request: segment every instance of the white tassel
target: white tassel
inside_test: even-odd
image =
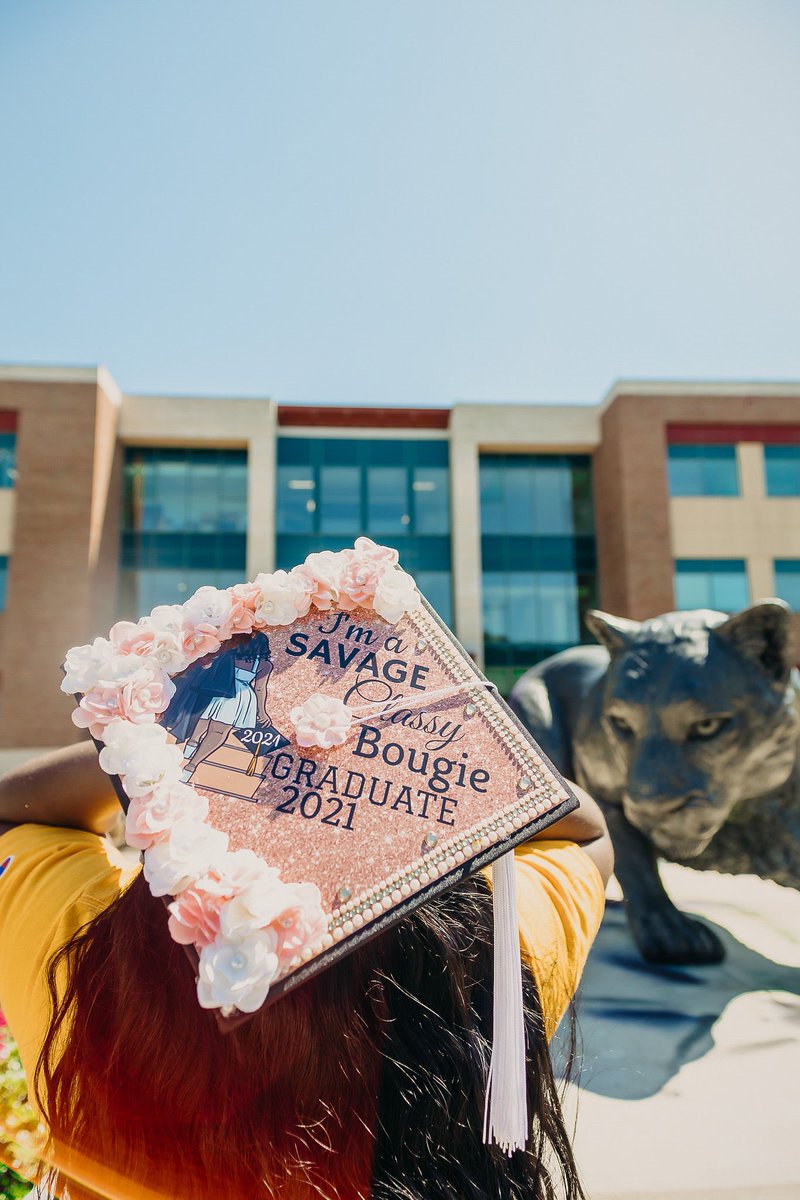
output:
[[[525,1148],[528,1132],[525,1036],[520,949],[518,925],[514,855],[512,850],[495,861],[492,868],[492,881],[494,924],[494,990],[493,1041],[487,1088],[483,1135],[484,1143],[494,1142],[510,1156],[514,1151]]]

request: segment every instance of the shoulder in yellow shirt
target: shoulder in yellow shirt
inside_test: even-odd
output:
[[[50,1018],[46,973],[47,961],[75,932],[110,904],[133,875],[112,858],[105,840],[90,833],[46,826],[21,825],[0,836],[0,862],[11,859],[0,877],[0,1006],[16,1039],[28,1080],[32,1078]],[[604,885],[598,868],[581,848],[568,840],[531,841],[515,850],[517,892],[521,944],[530,961],[540,992],[547,1038],[551,1038],[576,989],[604,910]],[[154,1196],[94,1164],[83,1163],[77,1155],[71,1162],[66,1152],[58,1165],[106,1197]]]

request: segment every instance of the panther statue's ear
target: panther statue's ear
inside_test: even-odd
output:
[[[641,627],[640,623],[632,620],[616,616],[597,610],[589,610],[585,615],[585,623],[590,632],[594,635],[601,644],[607,648],[611,655],[617,654],[629,649]]]
[[[753,605],[735,614],[711,630],[711,636],[728,644],[744,657],[757,663],[774,681],[785,684],[792,668],[791,610],[786,603],[778,599],[771,599]]]

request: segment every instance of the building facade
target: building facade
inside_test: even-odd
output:
[[[312,550],[348,546],[359,533],[395,546],[427,597],[504,692],[528,666],[587,637],[582,616],[593,605],[637,620],[676,608],[709,607],[729,612],[775,594],[800,610],[800,384],[617,383],[597,406],[457,404],[448,409],[317,407],[254,399],[123,395],[105,369],[0,367],[0,745],[7,748],[54,745],[77,736],[58,686],[65,649],[105,632],[117,617],[136,618],[160,603],[181,602],[204,582],[221,586],[300,561]]]

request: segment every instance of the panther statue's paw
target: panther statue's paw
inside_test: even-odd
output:
[[[661,964],[710,964],[722,962],[725,957],[725,949],[717,935],[700,920],[688,916],[671,905],[664,905],[634,914],[628,909],[628,917],[634,939],[645,961]]]

